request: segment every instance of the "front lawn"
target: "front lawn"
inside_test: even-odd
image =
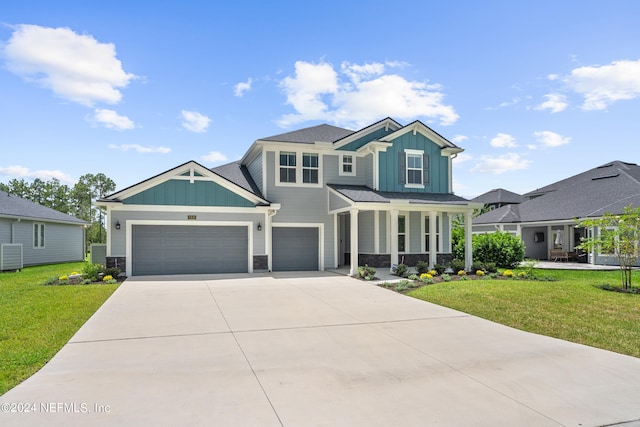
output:
[[[444,282],[422,287],[408,293],[410,296],[458,310],[519,329],[634,356],[640,358],[640,294],[625,294],[603,290],[596,287],[603,284],[620,285],[620,271],[580,271],[535,269],[536,275],[553,277],[556,281],[506,280],[475,280]],[[633,283],[636,287],[640,281],[640,271],[633,271]]]
[[[83,262],[24,268],[21,272],[10,272],[0,273],[0,396],[33,374],[46,364],[117,288],[117,284],[74,285],[62,286],[46,286],[42,285],[47,279],[82,271]]]

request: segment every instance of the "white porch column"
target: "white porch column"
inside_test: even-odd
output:
[[[351,209],[350,212],[350,275],[353,276],[357,275],[358,259],[359,248],[358,245],[358,209]]]
[[[390,260],[391,266],[398,264],[398,223],[399,211],[394,209],[390,211],[390,225],[388,233],[388,238],[387,240],[390,244],[390,250],[391,258]]]
[[[470,270],[473,262],[472,253],[472,212],[468,210],[465,214],[465,266],[466,270]]]
[[[436,263],[437,265],[437,253],[438,249],[437,244],[436,228],[437,222],[437,215],[435,211],[430,211],[429,214],[429,268],[433,268]]]
[[[374,253],[379,255],[380,251],[380,215],[381,211],[373,211],[374,217]]]

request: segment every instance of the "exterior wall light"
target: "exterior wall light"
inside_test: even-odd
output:
[[[262,230],[262,227],[260,221],[257,225],[257,230],[260,231]]]
[[[118,220],[115,225],[115,229],[118,230],[120,230],[121,226],[119,220]]]

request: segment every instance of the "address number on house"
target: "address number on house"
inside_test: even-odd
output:
[[[187,218],[187,220],[196,220],[197,218],[197,216],[195,215],[188,215]]]

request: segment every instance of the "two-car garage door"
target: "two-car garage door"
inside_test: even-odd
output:
[[[198,274],[248,272],[248,228],[244,226],[196,226],[152,225],[133,225],[132,230],[132,275]]]

